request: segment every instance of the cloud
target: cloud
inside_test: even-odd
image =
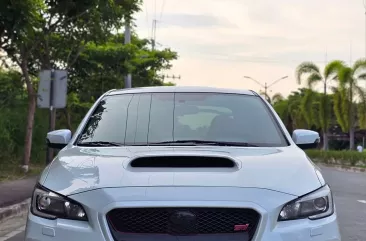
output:
[[[230,27],[228,28],[235,26],[228,21],[224,18],[217,17],[210,15],[203,15],[189,14],[183,13],[185,14],[165,14],[164,17],[164,21],[161,22],[160,26],[169,28],[171,26],[178,26],[184,28],[202,28],[223,27]]]
[[[156,34],[157,42],[176,50],[181,58],[175,62],[171,73],[182,75],[182,79],[177,83],[181,85],[206,85],[217,86],[259,88],[255,84],[242,81],[241,77],[243,73],[265,81],[270,81],[275,76],[289,75],[289,79],[279,82],[272,91],[279,91],[286,94],[297,88],[293,77],[295,68],[300,62],[307,60],[315,61],[322,68],[325,63],[327,50],[327,59],[342,59],[346,61],[350,60],[350,45],[352,41],[352,60],[363,57],[365,43],[364,34],[365,28],[364,9],[361,1],[339,0],[275,0],[201,0],[197,1],[189,0],[165,0],[165,7],[161,13],[161,7],[164,0],[156,0],[158,10],[154,14],[153,0],[145,0],[144,12],[137,14],[138,33],[142,36],[150,38],[152,18],[157,18],[158,22]]]

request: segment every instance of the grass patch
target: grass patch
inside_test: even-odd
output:
[[[21,162],[17,161],[10,161],[13,159],[9,158],[7,162],[3,161],[0,161],[0,183],[3,182],[11,181],[39,175],[43,170],[45,166],[46,165],[38,164],[30,164],[28,173],[24,173],[24,172],[19,163]]]
[[[361,152],[346,150],[339,151],[331,150],[327,151],[319,150],[306,150],[307,155],[314,161],[316,162],[320,162],[328,164],[332,164],[336,165],[347,166],[360,167],[364,168],[366,165],[366,152]]]

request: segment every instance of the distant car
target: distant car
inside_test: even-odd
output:
[[[193,87],[150,87],[124,90],[111,90],[100,97],[89,111],[72,137],[71,130],[57,130],[47,134],[48,146],[61,149],[54,160],[44,170],[35,189],[27,222],[25,237],[27,241],[47,240],[58,241],[95,241],[99,240],[118,241],[223,240],[240,241],[341,241],[335,207],[331,191],[318,169],[300,148],[313,148],[319,141],[319,133],[308,130],[295,130],[291,138],[279,117],[268,103],[254,91]]]

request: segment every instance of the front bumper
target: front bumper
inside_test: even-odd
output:
[[[102,231],[101,227],[94,226],[86,222],[82,222],[67,220],[49,220],[37,217],[31,214],[29,214],[26,231],[25,240],[28,241],[102,241],[114,241],[110,233]],[[253,240],[256,241],[335,241],[342,241],[339,233],[336,214],[331,215],[333,216],[320,220],[314,221],[306,220],[294,221],[278,224],[275,229],[271,230],[269,229],[257,234]]]
[[[111,210],[116,208],[141,207],[222,207],[251,208],[262,214],[253,241],[341,241],[337,220],[336,211],[332,216],[318,220],[301,219],[293,221],[277,222],[278,215],[283,205],[295,197],[290,195],[263,189],[243,188],[201,188],[197,187],[184,188],[152,187],[147,189],[141,188],[120,188],[102,189],[69,196],[83,205],[90,221],[86,222],[60,219],[50,220],[38,217],[30,213],[28,217],[25,237],[25,241],[114,241],[106,219],[106,214]],[[192,236],[179,237],[179,241],[202,241]],[[154,241],[154,237],[147,239],[146,235],[142,241]],[[217,239],[209,239],[211,240],[224,241]]]

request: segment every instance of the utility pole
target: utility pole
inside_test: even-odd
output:
[[[258,81],[249,76],[244,76],[244,78],[249,79],[253,81],[259,85],[263,88],[264,88],[264,90],[265,98],[268,99],[268,93],[267,93],[269,88],[280,81],[284,79],[288,78],[288,76],[284,76],[276,80],[269,84],[268,85],[266,81],[263,86],[263,84],[262,84]]]
[[[131,32],[130,23],[131,19],[130,16],[126,16],[125,19],[125,27],[124,40],[124,44],[130,44],[131,42]],[[132,78],[131,73],[128,73],[125,77],[125,88],[132,88]]]
[[[352,65],[352,40],[350,40],[350,68]]]
[[[325,57],[325,66],[328,62],[328,55],[327,48],[326,46]]]
[[[152,50],[155,50],[156,40],[156,29],[157,21],[155,18],[152,23],[152,33],[151,38]]]
[[[264,90],[265,95],[266,99],[268,95],[267,92],[268,86],[266,81],[264,87],[265,92]]]
[[[365,57],[366,59],[366,0],[363,0],[363,2],[365,13],[365,40],[364,38],[365,44],[365,48],[364,46],[365,50],[364,48],[365,54],[364,58]]]
[[[56,116],[56,109],[54,109],[54,105],[53,101],[54,95],[54,88],[55,74],[55,70],[53,69],[51,69],[51,77],[50,82],[49,99],[50,103],[49,108],[49,132],[55,130]],[[54,150],[48,147],[47,146],[46,155],[46,163],[47,165],[51,162],[52,158],[53,160]]]

